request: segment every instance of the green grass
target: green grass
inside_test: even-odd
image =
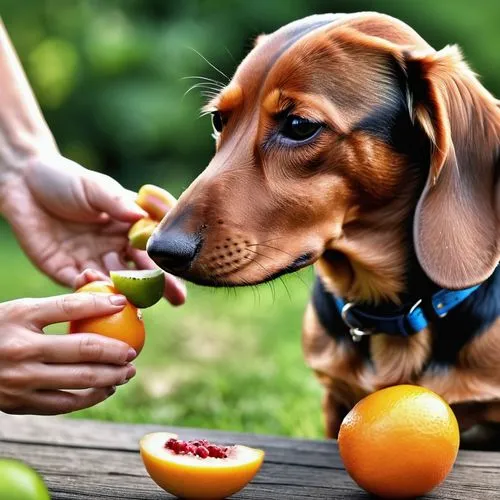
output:
[[[322,435],[320,406],[321,390],[311,371],[304,364],[300,341],[302,314],[308,298],[312,273],[306,270],[299,276],[290,276],[285,280],[289,295],[280,281],[273,284],[274,290],[268,285],[254,289],[218,290],[189,286],[187,304],[180,308],[173,308],[164,302],[144,311],[147,331],[146,345],[136,363],[138,374],[129,384],[120,387],[113,397],[96,407],[75,413],[73,417],[200,427],[290,436],[317,437]],[[36,270],[25,257],[5,224],[0,220],[1,259],[0,264],[0,301],[23,297],[41,297],[65,292]],[[65,324],[50,328],[50,332],[65,331]]]

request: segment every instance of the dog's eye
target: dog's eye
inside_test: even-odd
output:
[[[313,137],[323,126],[319,123],[313,122],[307,119],[294,115],[289,115],[284,122],[280,134],[283,136],[294,141],[304,141]]]
[[[225,123],[225,121],[222,115],[219,111],[214,111],[212,114],[212,123],[214,130],[217,134],[221,133],[224,127]]]

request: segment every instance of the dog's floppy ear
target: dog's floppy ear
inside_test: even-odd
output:
[[[339,42],[384,55],[402,69],[406,80],[408,107],[414,121],[418,122],[429,138],[432,148],[429,174],[415,211],[413,232],[416,254],[421,266],[430,279],[443,288],[458,289],[478,284],[490,276],[498,263],[500,244],[500,105],[479,82],[463,60],[457,47],[449,47],[437,52],[428,46],[427,53],[415,53],[407,38],[380,21],[346,28],[333,28],[330,36]]]
[[[447,47],[441,51],[420,55],[404,53],[401,61],[407,77],[409,107],[415,121],[419,122],[432,143],[431,165],[426,183],[416,209],[414,221],[414,243],[418,260],[429,278],[442,287],[454,289],[463,288],[477,284],[488,278],[498,263],[499,247],[500,190],[499,186],[500,114],[497,101],[484,89],[464,62],[457,47]]]

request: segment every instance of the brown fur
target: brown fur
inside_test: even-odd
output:
[[[191,281],[220,286],[235,286],[259,283],[299,262],[294,269],[313,263],[326,288],[350,301],[376,303],[388,300],[397,303],[408,287],[406,266],[414,248],[422,270],[438,285],[457,289],[485,281],[497,265],[499,252],[497,163],[500,144],[500,113],[497,101],[482,87],[454,47],[437,52],[409,27],[390,17],[372,13],[332,17],[330,22],[311,30],[314,18],[295,23],[258,39],[254,48],[237,70],[229,86],[205,108],[222,113],[226,124],[216,141],[217,152],[209,166],[181,197],[177,206],[162,223],[159,232],[167,237],[169,229],[182,223],[183,231],[198,233],[204,242],[191,267],[181,275]],[[303,343],[306,359],[325,387],[324,410],[328,436],[335,437],[343,415],[363,396],[382,387],[403,383],[421,384],[438,392],[458,409],[464,428],[485,420],[500,421],[500,376],[497,368],[500,357],[500,320],[462,348],[457,365],[443,374],[425,369],[432,353],[433,326],[409,338],[396,338],[381,334],[368,340],[372,365],[365,364],[354,343],[338,343],[322,327],[311,304],[305,314]],[[380,109],[394,104],[397,70],[407,78],[409,112],[431,148],[429,175],[412,168],[407,157],[382,139],[355,126]],[[298,148],[279,145],[273,139],[279,115],[292,108],[294,114],[326,125],[314,141]],[[408,222],[415,213],[413,238],[408,233]],[[475,402],[492,402],[491,407]]]

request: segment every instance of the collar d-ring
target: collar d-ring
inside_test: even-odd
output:
[[[362,337],[367,336],[373,333],[371,330],[364,330],[352,324],[349,320],[347,314],[351,308],[355,306],[355,303],[351,302],[346,302],[342,308],[341,313],[341,317],[345,325],[349,328],[349,332],[352,338],[353,342],[357,342],[361,341]]]

